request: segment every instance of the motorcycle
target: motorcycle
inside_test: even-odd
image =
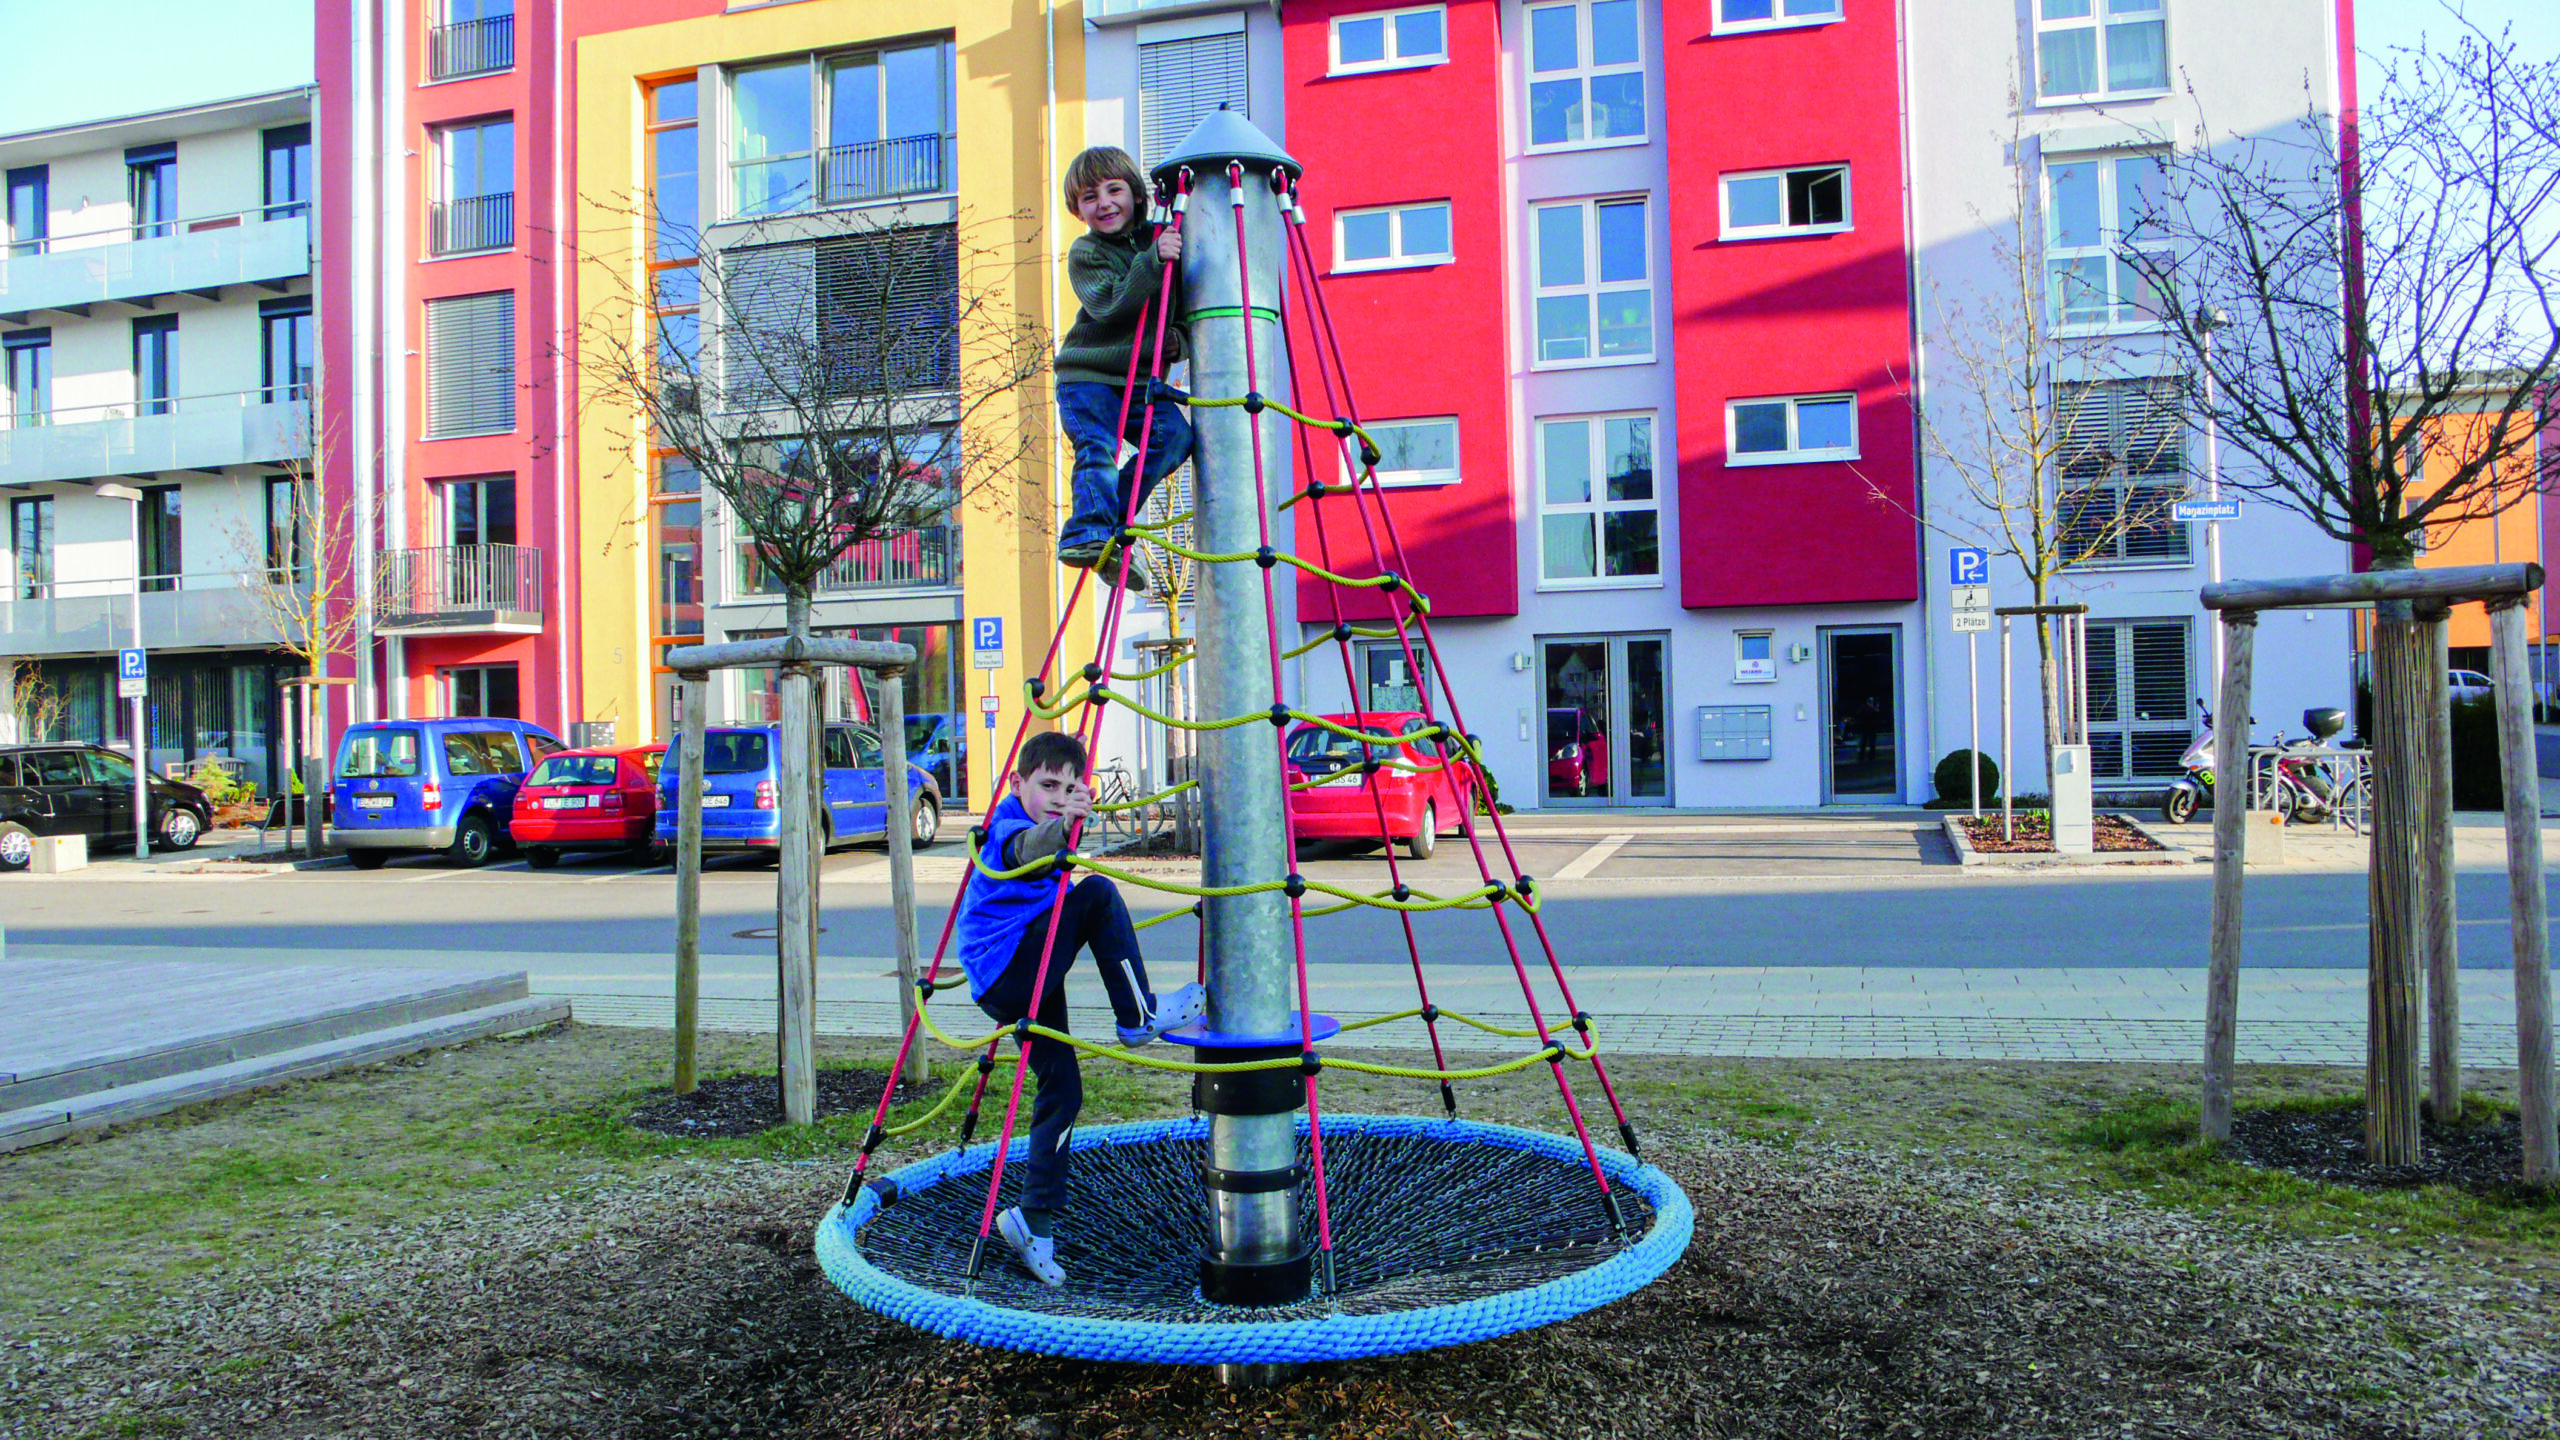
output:
[[[2352,825],[2358,818],[2362,784],[2360,779],[2341,780],[2329,761],[2309,754],[2296,758],[2280,752],[2275,762],[2274,781],[2268,803],[2284,824],[2319,824],[2345,812]],[[2200,697],[2195,703],[2204,720],[2198,736],[2180,758],[2184,774],[2165,792],[2162,808],[2163,819],[2180,825],[2192,819],[2199,807],[2212,804],[2215,792],[2213,716]],[[2274,740],[2281,752],[2321,750],[2345,727],[2346,712],[2336,707],[2315,707],[2302,712],[2309,735],[2289,743],[2280,730]]]
[[[2180,758],[2181,776],[2170,784],[2163,798],[2162,818],[2170,824],[2185,824],[2193,818],[2199,807],[2212,804],[2215,780],[2213,767],[2216,744],[2213,715],[2199,696],[2194,703],[2203,719],[2197,736]]]

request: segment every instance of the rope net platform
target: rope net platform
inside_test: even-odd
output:
[[[1694,1217],[1679,1187],[1648,1164],[1543,919],[1536,880],[1520,869],[1375,471],[1382,454],[1360,422],[1304,225],[1298,164],[1240,116],[1221,110],[1206,118],[1153,174],[1168,228],[1183,234],[1183,313],[1192,337],[1194,511],[1146,526],[1125,512],[1108,559],[1081,574],[1026,693],[1026,718],[997,774],[1009,774],[1034,722],[1071,722],[1090,755],[1106,705],[1199,736],[1199,775],[1119,808],[1152,805],[1200,787],[1206,816],[1199,885],[1128,870],[1075,848],[998,871],[972,832],[972,867],[992,879],[1055,882],[1046,931],[1053,944],[1079,870],[1184,900],[1140,929],[1194,918],[1209,1018],[1165,1038],[1195,1048],[1191,1060],[1097,1043],[1026,1020],[983,1033],[949,1034],[931,1002],[966,979],[949,973],[963,878],[843,1198],[818,1226],[816,1252],[828,1277],[856,1301],[926,1331],[993,1346],[1103,1360],[1246,1366],[1376,1356],[1492,1337],[1567,1319],[1655,1280],[1687,1249]],[[1387,834],[1382,771],[1435,773],[1454,788],[1475,882],[1445,894],[1409,885],[1390,843],[1384,887],[1333,884],[1297,873],[1291,809],[1290,727],[1317,727],[1358,746],[1357,776]],[[1029,1150],[1021,1126],[1028,1052],[1035,1036],[1071,1045],[1085,1057],[1192,1076],[1194,1117],[1072,1131],[1070,1202],[1056,1213],[1065,1286],[1043,1286],[1016,1265],[992,1232]],[[1363,906],[1397,913],[1416,989],[1411,1008],[1344,1024],[1316,1012],[1307,974],[1308,922]],[[1486,914],[1519,988],[1523,1023],[1459,1014],[1432,1001],[1419,919],[1457,910]],[[1134,674],[1113,669],[1134,555],[1140,543],[1199,568],[1199,624],[1189,652]],[[1459,1120],[1456,1082],[1548,1068],[1567,1129],[1556,1134]],[[1443,1113],[1429,1118],[1324,1114],[1318,1080],[1328,1068],[1436,1083]],[[1354,639],[1394,643],[1419,681],[1420,728],[1386,734],[1359,706]],[[924,1115],[888,1125],[897,1076],[925,1038],[975,1057]],[[1287,703],[1283,661],[1332,648],[1353,701],[1350,724]],[[1176,271],[1168,265],[1140,320],[1123,397],[1161,385]],[[1419,1020],[1433,1060],[1426,1066],[1353,1059],[1328,1048],[1338,1033]],[[967,1095],[955,1150],[866,1179],[878,1147],[936,1122]],[[1284,644],[1280,574],[1327,595],[1333,624],[1296,646]],[[1441,1040],[1444,1021],[1535,1044],[1500,1061],[1453,1068]],[[1199,719],[1155,711],[1120,688],[1191,667]],[[1060,663],[1070,624],[1089,591],[1096,595],[1095,650],[1079,670]],[[1614,1118],[1618,1145],[1597,1141],[1573,1077],[1585,1067]],[[991,1084],[1009,1069],[993,1142],[973,1146]],[[1301,392],[1301,356],[1312,357],[1322,411]],[[1289,519],[1313,556],[1281,548]],[[1141,428],[1134,470],[1144,472],[1150,435]],[[1302,305],[1284,305],[1283,263]],[[1360,542],[1336,559],[1336,529]]]

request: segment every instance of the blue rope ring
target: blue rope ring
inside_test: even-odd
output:
[[[1663,1275],[1688,1247],[1695,1217],[1686,1195],[1662,1171],[1617,1151],[1601,1152],[1602,1166],[1629,1214],[1624,1238],[1582,1229],[1600,1209],[1581,1146],[1572,1138],[1511,1127],[1424,1117],[1338,1115],[1323,1122],[1343,1292],[1275,1310],[1224,1310],[1191,1294],[1164,1312],[1205,1318],[1160,1318],[1106,1295],[1078,1295],[1075,1204],[1060,1214],[1061,1256],[1070,1270],[1064,1290],[1048,1290],[1016,1274],[1000,1242],[992,1246],[975,1296],[962,1281],[994,1147],[954,1150],[893,1172],[897,1203],[884,1207],[879,1186],[830,1209],[817,1228],[815,1254],[830,1279],[857,1303],[922,1330],[987,1346],[1110,1362],[1192,1364],[1318,1361],[1383,1356],[1487,1339],[1565,1320],[1622,1298]],[[1375,1220],[1362,1225],[1363,1206],[1400,1207],[1391,1218],[1440,1231],[1473,1224],[1484,1248],[1442,1256],[1443,1271],[1382,1274],[1349,1236],[1381,1233]],[[1189,1117],[1073,1131],[1072,1151],[1087,1160],[1189,1166],[1205,1144],[1207,1121]],[[1473,1192],[1398,1193],[1391,1178],[1364,1195],[1356,1154],[1372,1142],[1410,1156],[1417,1145],[1483,1171],[1489,1183]],[[930,1250],[915,1248],[913,1233],[892,1246],[869,1226],[910,1209],[944,1223]],[[1006,1160],[1009,1177],[1028,1154],[1028,1138],[1016,1138]],[[1314,1243],[1311,1191],[1301,1235]],[[1126,1227],[1092,1224],[1102,1244]],[[1179,1231],[1185,1216],[1167,1214],[1161,1231]],[[1466,1297],[1431,1304],[1434,1290]],[[1517,1275],[1531,1278],[1517,1288],[1498,1288]]]

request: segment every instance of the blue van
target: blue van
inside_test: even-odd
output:
[[[773,850],[779,846],[778,771],[779,728],[767,726],[711,728],[706,733],[702,785],[703,844],[706,851]],[[856,722],[829,722],[823,733],[826,846],[886,837],[888,807],[881,744],[875,730]],[[907,781],[913,807],[913,841],[918,846],[930,845],[938,834],[943,803],[940,790],[930,773],[910,760]],[[662,770],[655,840],[662,847],[674,847],[679,814],[680,746],[672,742]]]
[[[350,727],[342,738],[331,799],[333,835],[358,869],[377,869],[395,854],[440,851],[459,866],[477,867],[499,846],[511,844],[507,826],[516,792],[528,771],[565,744],[542,727],[520,720],[497,718],[443,718],[365,722]]]

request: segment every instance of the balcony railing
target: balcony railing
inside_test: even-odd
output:
[[[376,581],[377,630],[389,633],[460,632],[538,633],[542,626],[542,552],[530,547],[494,544],[402,549],[386,552],[378,558]]]
[[[456,22],[431,28],[429,38],[430,79],[442,80],[507,70],[513,67],[513,13]]]
[[[820,153],[821,204],[832,206],[912,194],[929,194],[948,188],[947,136],[923,135],[827,148]]]
[[[958,526],[934,526],[865,541],[839,556],[820,576],[817,591],[821,596],[885,589],[950,587],[959,584],[961,532]],[[752,546],[742,546],[739,553],[739,591],[747,596],[779,595],[781,587],[765,573]]]
[[[146,640],[153,648],[271,646],[282,638],[275,625],[277,610],[299,608],[284,597],[300,583],[279,573],[259,572],[199,572],[167,577],[144,577],[142,620]],[[94,654],[131,642],[135,583],[129,574],[110,578],[45,581],[16,576],[0,593],[0,654],[32,656]]]
[[[136,226],[120,225],[15,240],[0,251],[0,320],[15,325],[41,309],[72,310],[101,301],[137,301],[155,295],[188,291],[217,291],[225,285],[275,282],[310,273],[309,202],[299,200],[166,222],[166,233],[139,238]]]
[[[432,203],[430,210],[430,254],[444,255],[503,249],[513,245],[513,192],[501,192]]]
[[[224,466],[304,459],[312,452],[308,386],[282,385],[248,391],[58,407],[49,411],[15,414],[0,406],[0,484],[20,484],[180,470],[217,470]]]

